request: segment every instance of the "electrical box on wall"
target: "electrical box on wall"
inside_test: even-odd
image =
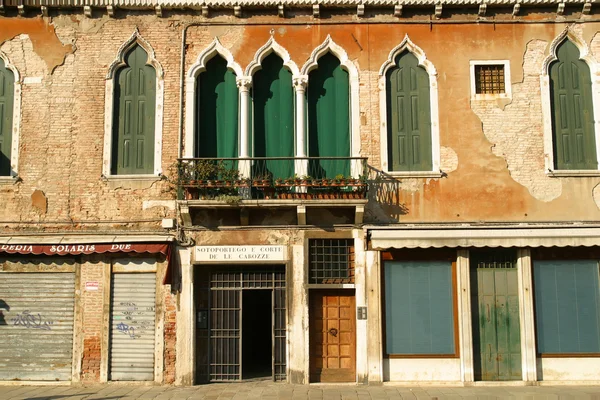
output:
[[[360,306],[358,307],[357,308],[357,320],[366,320],[367,318],[367,307],[365,306]]]

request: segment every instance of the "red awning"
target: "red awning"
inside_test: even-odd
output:
[[[158,244],[154,243],[150,244],[140,243],[112,243],[108,244],[65,244],[43,245],[17,244],[4,244],[0,245],[0,252],[12,254],[22,254],[45,255],[51,256],[56,255],[62,256],[67,255],[75,255],[100,253],[104,253],[108,252],[112,253],[123,252],[127,253],[131,252],[140,253],[160,253],[166,255],[169,253],[169,244],[163,243]]]

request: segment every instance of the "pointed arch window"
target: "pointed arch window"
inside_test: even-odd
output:
[[[15,75],[6,65],[5,61],[0,56],[0,177],[7,177],[15,174],[12,167],[13,163],[13,113],[15,98]]]
[[[350,94],[349,74],[342,66],[339,59],[332,52],[327,52],[317,60],[317,68],[309,72],[307,97],[308,113],[308,127],[309,157],[349,157],[351,153]],[[331,160],[323,159],[311,161],[309,168],[309,175],[332,178],[340,174],[346,176],[350,175],[350,160]]]
[[[196,124],[195,157],[219,157],[232,158],[238,156],[238,89],[236,83],[236,75],[227,65],[227,61],[218,55],[216,55],[206,63],[206,69],[196,77]]]
[[[381,134],[380,138],[382,161],[382,169],[393,176],[425,177],[441,177],[438,100],[436,67],[426,58],[424,51],[414,44],[406,35],[402,42],[392,50],[379,71]]]
[[[115,76],[115,96],[113,132],[113,153],[111,171],[111,175],[125,175],[152,174],[154,167],[154,144],[156,93],[156,71],[152,66],[147,64],[148,55],[144,49],[136,45],[125,55],[125,66],[119,69]]]
[[[557,59],[549,66],[550,86],[550,96],[552,112],[553,151],[554,159],[554,167],[558,170],[598,170],[598,164],[594,120],[592,84],[590,69],[586,62],[580,59],[580,51],[568,38],[557,47],[556,55]]]
[[[403,51],[394,60],[395,66],[387,71],[386,78],[388,142],[388,161],[391,171],[431,171],[433,166],[432,155],[430,98],[430,85],[428,73],[419,66],[418,59],[408,51]]]
[[[283,59],[273,52],[261,61],[261,68],[253,76],[252,96],[253,104],[253,156],[258,157],[294,157],[294,108],[292,78],[292,72],[284,66]],[[265,165],[267,173],[274,178],[288,178],[294,175],[294,164],[288,161],[268,160]]]

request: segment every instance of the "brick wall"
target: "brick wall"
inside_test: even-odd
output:
[[[81,377],[82,383],[91,382],[98,382],[100,377],[101,347],[103,323],[104,295],[105,286],[103,281],[104,277],[104,270],[109,267],[103,262],[91,260],[81,263],[81,304],[82,322],[83,344]],[[94,281],[99,283],[98,291],[85,291],[85,282]]]

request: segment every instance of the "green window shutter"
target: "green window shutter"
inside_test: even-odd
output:
[[[539,353],[600,353],[600,323],[598,265],[596,260],[555,260],[550,261],[534,261],[535,307],[537,343]]]
[[[339,60],[330,52],[318,59],[318,68],[309,74],[308,93],[308,115],[309,157],[350,157],[350,97],[348,72],[342,69]],[[337,174],[349,175],[350,169],[349,161],[343,160],[323,160],[316,162],[311,162],[309,169],[309,175],[316,177],[322,176],[332,178]]]
[[[198,76],[196,86],[197,105],[196,114],[196,146],[195,153],[196,157],[214,157],[233,158],[238,157],[238,91],[235,74],[227,68],[227,62],[221,56],[216,56],[207,62],[205,71]]]
[[[13,114],[14,90],[14,73],[5,67],[4,61],[0,58],[0,176],[11,176],[11,158],[12,136]]]
[[[125,57],[126,67],[120,69],[116,75],[115,103],[114,107],[115,113],[112,174],[151,174],[154,170],[155,115],[156,81],[156,73],[153,67],[146,64],[148,57],[147,53],[139,46],[135,46]]]
[[[454,315],[452,285],[452,266],[450,262],[444,261],[403,261],[401,262],[385,262],[384,268],[385,284],[384,298],[385,302],[386,352],[390,354],[455,354],[454,335]]]
[[[253,78],[254,130],[254,157],[294,157],[294,121],[292,73],[283,66],[283,61],[274,53],[272,53],[262,61],[262,69],[255,73]],[[294,175],[294,164],[292,160],[286,161],[267,161],[266,168],[274,178],[288,178]]]
[[[432,160],[431,135],[430,96],[429,76],[423,68],[419,67],[417,58],[409,52],[403,52],[395,59],[396,67],[387,72],[386,82],[388,133],[388,160],[392,171],[431,171],[433,167]]]
[[[586,63],[579,59],[579,51],[573,43],[567,40],[560,45],[557,50],[557,60],[550,67],[550,82],[552,104],[553,138],[555,165],[556,169],[598,169],[595,140],[595,136],[590,69]]]

